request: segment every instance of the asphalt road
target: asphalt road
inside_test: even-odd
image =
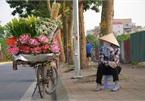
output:
[[[62,83],[61,79],[59,77],[57,89],[55,93],[48,95],[46,94],[44,98],[40,98],[40,96],[38,92],[38,88],[34,94],[33,98],[32,96],[32,92],[33,94],[34,89],[36,86],[36,82],[35,69],[32,68],[34,67],[24,66],[18,66],[18,70],[15,70],[15,72],[12,68],[12,63],[0,63],[0,101],[34,101],[32,100],[39,101],[58,101],[67,101],[69,100],[67,94],[66,90],[63,84]]]

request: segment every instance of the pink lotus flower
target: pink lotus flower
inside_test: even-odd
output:
[[[30,40],[28,40],[28,43],[31,45],[36,46],[40,45],[40,41],[39,43],[38,39],[34,38],[30,38]]]
[[[32,48],[31,47],[32,54],[40,54],[42,51],[41,47],[37,46]]]
[[[20,51],[20,52],[28,54],[29,52],[30,54],[30,47],[25,45],[23,45],[19,47]]]
[[[10,45],[7,49],[7,51],[11,54],[17,54],[19,52],[19,48],[15,45],[11,46]]]
[[[49,53],[50,52],[49,47],[49,45],[48,44],[44,44],[43,46],[42,44],[42,49],[44,53]]]
[[[20,36],[18,40],[19,40],[21,44],[26,44],[28,40],[30,37],[28,34],[24,34]]]
[[[42,35],[41,34],[38,38],[39,41],[43,43],[48,43],[49,41],[47,37]]]
[[[60,52],[60,48],[55,44],[51,45],[51,47],[52,51],[56,53]]]

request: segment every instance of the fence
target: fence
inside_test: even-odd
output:
[[[121,51],[120,58],[120,62],[125,63],[130,63],[131,61],[138,62],[144,62],[145,60],[145,44],[144,46],[145,42],[145,31],[140,31],[142,32],[137,32],[130,35],[130,40],[120,41],[119,42]],[[96,59],[98,59],[99,51],[99,47],[97,44],[96,49]]]
[[[130,40],[127,40],[123,41],[119,41],[121,51],[120,54],[120,62],[123,63],[130,63],[131,62],[130,59]],[[100,46],[98,45],[96,45],[96,50],[95,48],[96,53],[95,51],[96,59],[97,61],[99,58],[99,50]]]
[[[131,62],[130,59],[130,40],[125,40],[124,42],[123,40],[124,46],[124,62],[122,63],[130,63]]]
[[[130,40],[131,38],[130,42],[131,40],[130,45],[130,54],[131,52],[130,57],[131,61],[140,62],[144,62],[145,60],[145,31],[141,31],[143,32],[138,32],[131,34]]]

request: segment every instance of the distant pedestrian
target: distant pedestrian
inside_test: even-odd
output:
[[[119,77],[118,75],[121,71],[121,67],[119,59],[120,52],[120,48],[118,42],[115,37],[113,33],[109,34],[98,39],[104,41],[104,45],[100,48],[99,55],[99,63],[97,71],[96,80],[97,85],[95,90],[97,91],[101,90],[101,82],[103,75],[112,75],[113,77],[113,81],[115,82],[115,86],[110,90],[115,91],[116,91],[120,89],[119,86]]]
[[[91,63],[92,51],[93,48],[89,41],[87,41],[86,47],[86,51],[87,63],[89,65]]]

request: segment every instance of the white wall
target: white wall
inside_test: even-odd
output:
[[[120,35],[123,34],[123,24],[113,24],[112,28],[113,26],[113,33],[114,31],[116,35]]]

